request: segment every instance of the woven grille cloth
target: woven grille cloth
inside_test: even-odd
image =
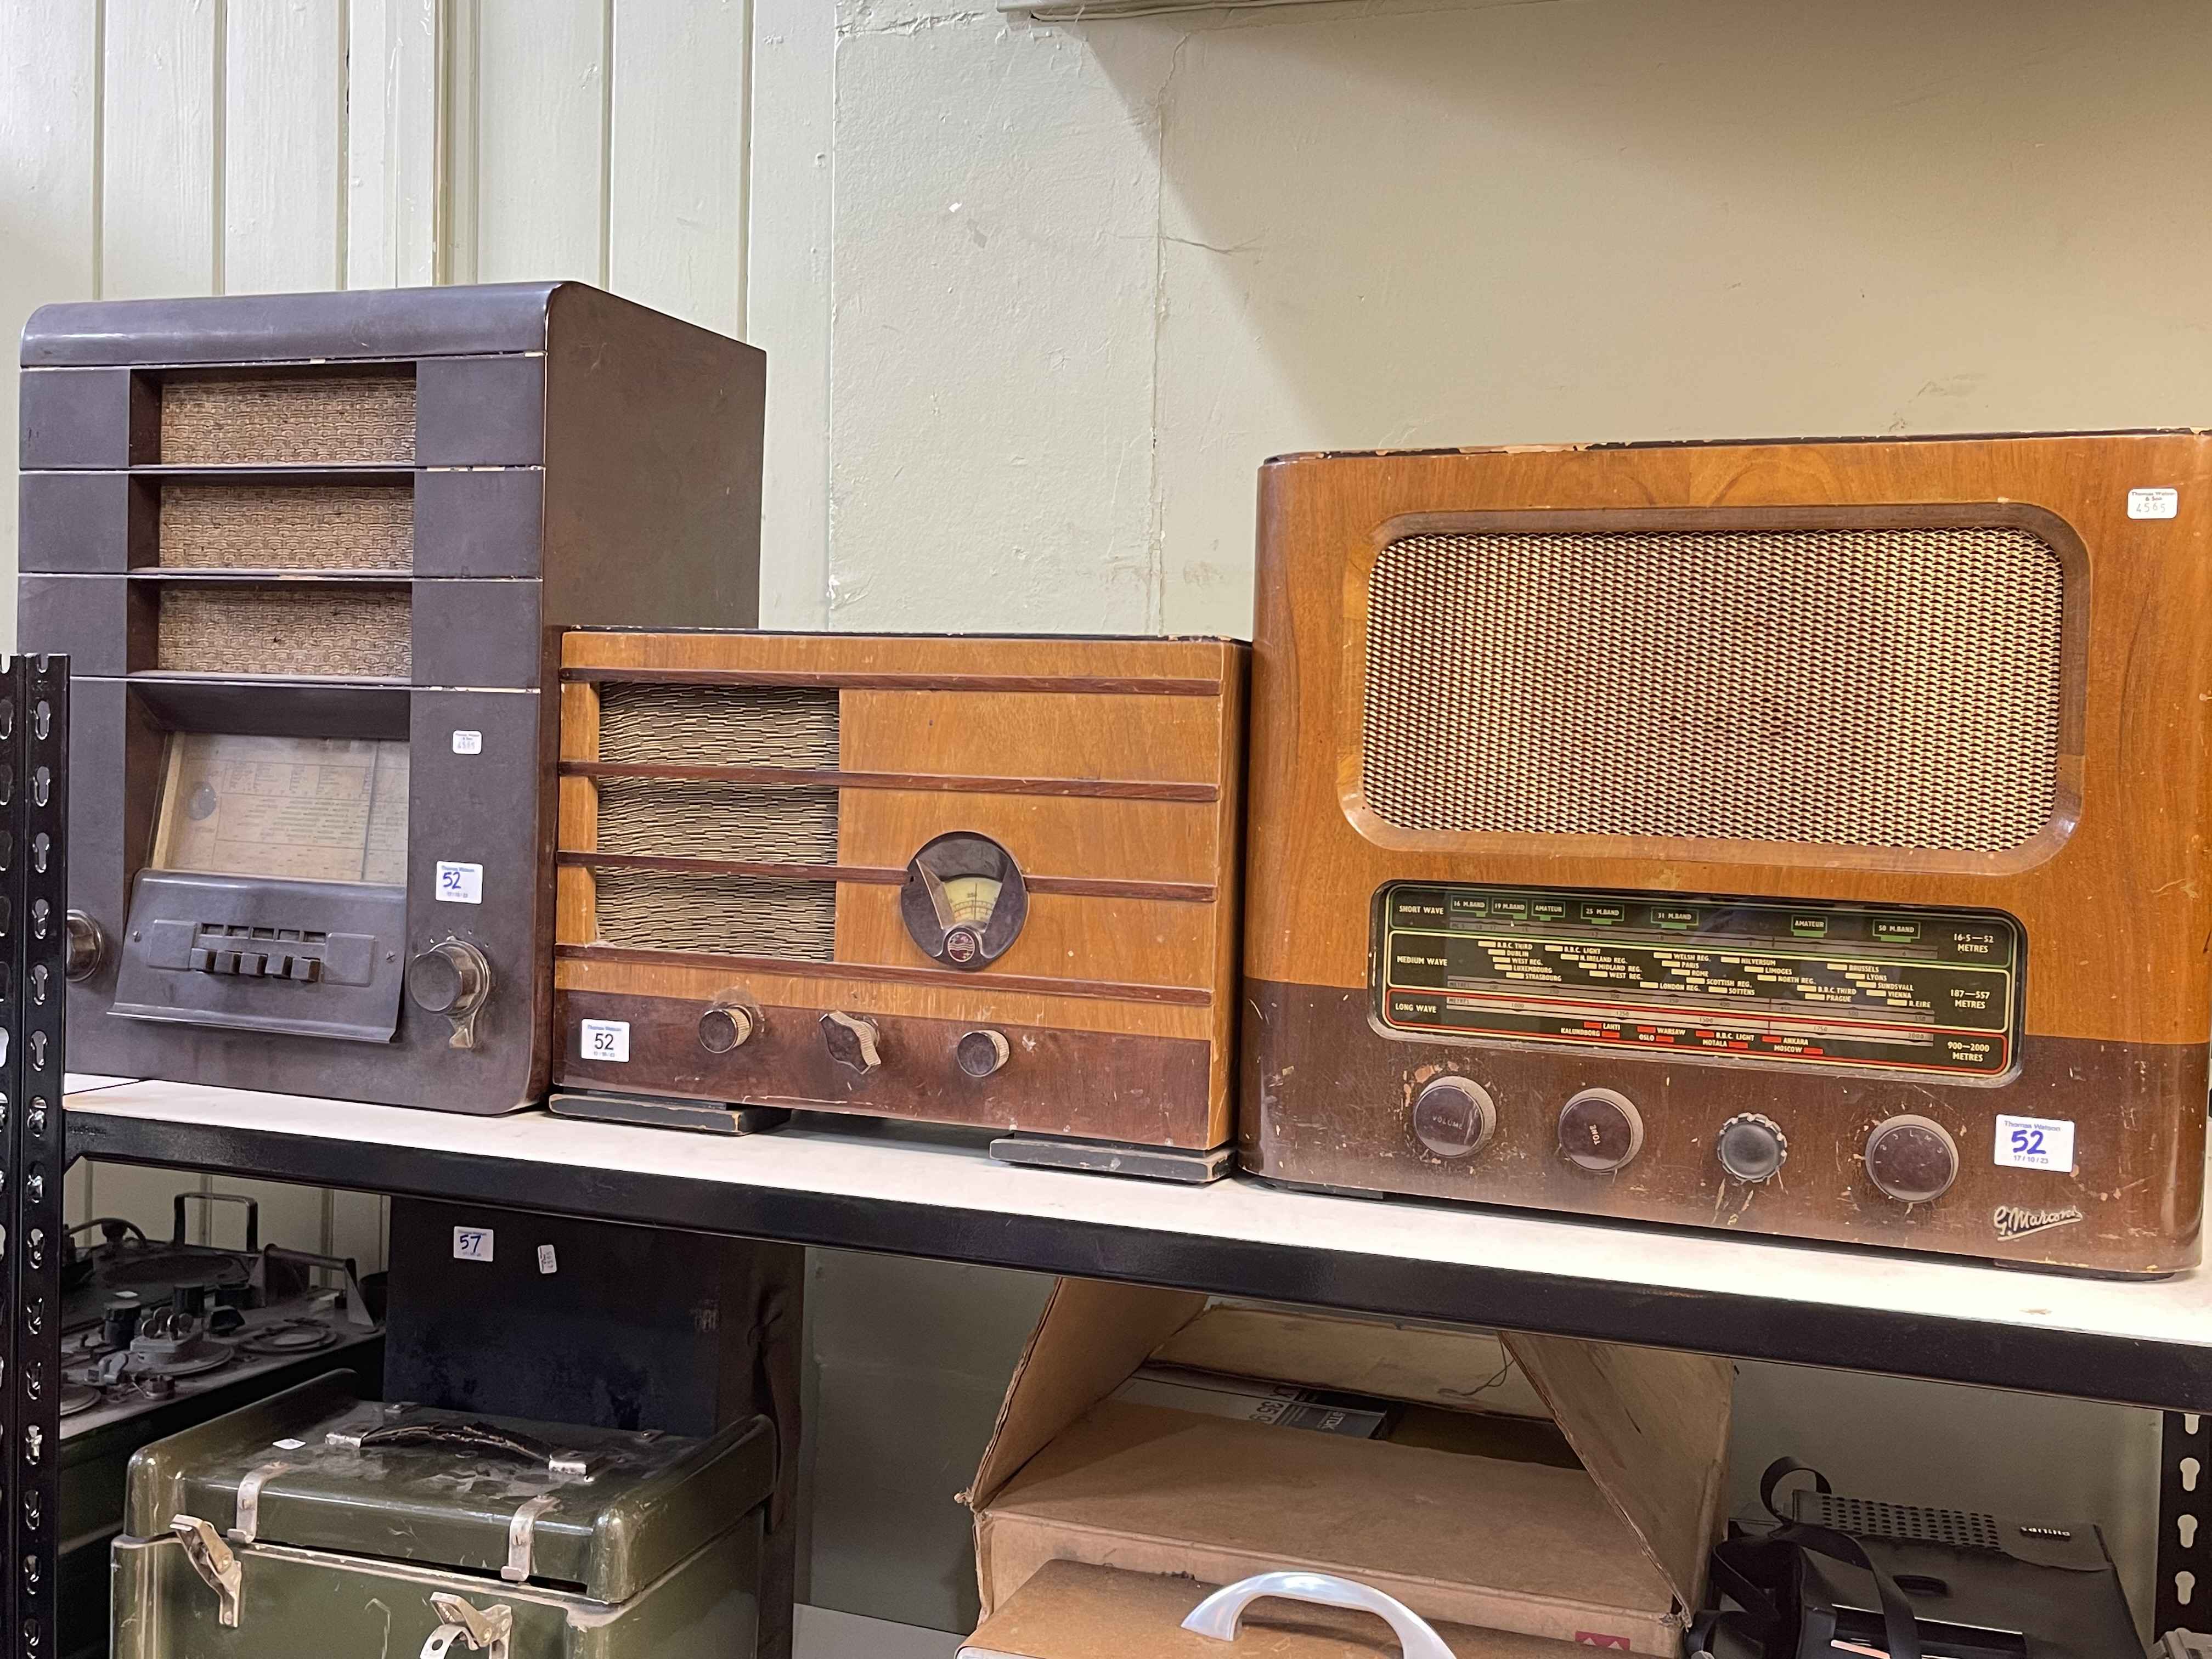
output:
[[[1906,848],[1999,850],[2032,838],[2053,811],[2061,716],[2062,564],[2049,544],[2021,528],[1922,528],[1408,536],[1385,548],[1370,577],[1363,756],[1365,797],[1384,822],[1411,830],[1732,838]]]

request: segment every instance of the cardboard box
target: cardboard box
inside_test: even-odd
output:
[[[1233,1647],[1183,1631],[1180,1623],[1213,1588],[1191,1580],[1056,1561],[1042,1568],[959,1650],[963,1659],[1398,1659],[1400,1645],[1375,1615],[1275,1601],[1261,1601],[1248,1613]],[[1573,1644],[1442,1623],[1433,1625],[1456,1659],[1578,1659]]]
[[[972,1491],[981,1607],[995,1615],[1048,1563],[1059,1560],[1226,1584],[1263,1571],[1304,1567],[1358,1579],[1395,1597],[1427,1620],[1669,1656],[1700,1596],[1723,1492],[1734,1371],[1725,1360],[1526,1334],[1492,1334],[1208,1301],[1184,1292],[1066,1279],[1058,1283],[1017,1370]],[[1115,1390],[1147,1362],[1360,1394],[1460,1414],[1466,1433],[1424,1432],[1416,1443],[1342,1437],[1112,1399]],[[1523,1443],[1547,1416],[1581,1465]]]

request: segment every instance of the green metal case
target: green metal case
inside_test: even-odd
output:
[[[346,1376],[323,1378],[143,1449],[132,1461],[125,1535],[115,1544],[112,1633],[116,1659],[286,1659],[306,1653],[372,1654],[398,1659],[483,1652],[490,1659],[623,1659],[623,1656],[751,1656],[756,1650],[763,1515],[777,1475],[775,1431],[757,1418],[707,1438],[551,1425],[357,1401]]]

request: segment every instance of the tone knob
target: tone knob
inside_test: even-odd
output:
[[[1933,1120],[1917,1115],[1899,1115],[1878,1123],[1867,1139],[1863,1158],[1867,1173],[1873,1184],[1889,1197],[1908,1204],[1930,1201],[1944,1194],[1955,1181],[1960,1165],[1956,1143],[1950,1133]]]
[[[410,1000],[428,1012],[446,1015],[453,1027],[448,1046],[465,1049],[476,1048],[475,1027],[477,1016],[489,997],[493,974],[483,951],[468,941],[448,939],[437,943],[410,961],[404,980]]]
[[[969,1077],[979,1079],[993,1075],[1006,1063],[1011,1051],[1007,1039],[1000,1031],[980,1028],[965,1032],[956,1046],[956,1060],[960,1070]]]
[[[1557,1130],[1562,1153],[1580,1168],[1595,1172],[1611,1172],[1623,1168],[1637,1156],[1642,1146],[1644,1130],[1640,1112],[1630,1099],[1615,1091],[1602,1088],[1584,1090],[1571,1098],[1561,1112]]]
[[[1415,1137],[1428,1152],[1442,1158],[1466,1158],[1480,1151],[1496,1132],[1497,1115],[1493,1099],[1481,1085],[1462,1077],[1444,1076],[1431,1080],[1415,1098],[1411,1116]]]
[[[878,1030],[872,1020],[842,1012],[833,1012],[822,1015],[819,1024],[827,1052],[835,1062],[864,1077],[882,1064],[878,1046]]]
[[[750,1010],[736,1005],[717,1004],[704,1011],[697,1023],[699,1042],[708,1052],[719,1054],[729,1053],[744,1045],[755,1034],[757,1020]]]
[[[1722,1126],[1716,1140],[1716,1156],[1726,1173],[1738,1181],[1753,1184],[1766,1182],[1779,1171],[1788,1155],[1787,1138],[1776,1122],[1760,1115],[1747,1114],[1730,1118]]]
[[[97,973],[106,955],[106,941],[104,931],[87,913],[71,908],[66,915],[66,940],[65,977],[73,981],[86,980]]]

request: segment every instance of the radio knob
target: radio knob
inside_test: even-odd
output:
[[[697,1026],[700,1042],[708,1052],[719,1054],[729,1053],[744,1045],[755,1035],[756,1021],[752,1013],[743,1006],[719,1004],[708,1008],[699,1018]]]
[[[1626,1096],[1608,1089],[1587,1089],[1571,1097],[1561,1112],[1557,1130],[1562,1154],[1580,1168],[1595,1172],[1611,1172],[1625,1167],[1640,1152],[1644,1131],[1639,1110]]]
[[[476,1048],[476,1021],[491,991],[492,972],[482,951],[470,942],[447,939],[413,958],[406,969],[405,982],[410,997],[425,1012],[447,1016],[453,1029],[448,1046],[468,1050]]]
[[[86,980],[98,972],[106,954],[106,939],[99,924],[85,912],[71,908],[66,915],[66,945],[65,975],[71,981]]]
[[[980,1029],[967,1031],[956,1046],[956,1060],[961,1073],[978,1080],[993,1075],[1007,1062],[1011,1052],[1007,1038],[994,1030]]]
[[[1462,1077],[1448,1076],[1435,1079],[1424,1088],[1413,1103],[1412,1116],[1414,1136],[1426,1150],[1440,1158],[1461,1158],[1480,1152],[1495,1133],[1497,1116],[1493,1098],[1480,1085]]]
[[[1955,1139],[1940,1123],[1919,1115],[1899,1115],[1879,1123],[1868,1138],[1863,1160],[1872,1184],[1891,1198],[1909,1204],[1926,1202],[1942,1195],[1956,1180],[1960,1162]]]
[[[879,1067],[882,1062],[878,1047],[878,1031],[875,1024],[867,1018],[842,1012],[824,1013],[818,1021],[826,1048],[833,1061],[864,1077]]]
[[[1716,1155],[1726,1173],[1738,1181],[1754,1184],[1765,1182],[1778,1173],[1789,1155],[1786,1138],[1778,1123],[1760,1115],[1746,1114],[1731,1118],[1723,1125],[1716,1139]]]

